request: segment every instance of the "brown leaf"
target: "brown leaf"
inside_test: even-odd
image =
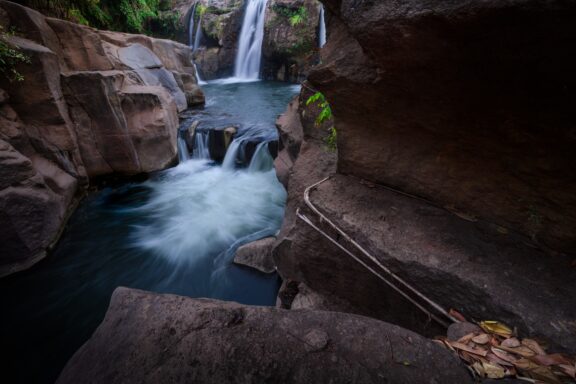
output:
[[[539,365],[527,359],[523,358],[522,358],[513,362],[513,363],[518,370],[524,371],[528,371],[539,367]]]
[[[518,359],[511,354],[503,350],[493,347],[492,346],[491,350],[497,357],[510,363],[513,363],[518,360]]]
[[[500,358],[495,354],[493,353],[488,353],[486,357],[491,363],[494,363],[500,365],[510,367],[514,365],[510,362]]]
[[[541,355],[536,355],[530,358],[533,361],[541,365],[547,366],[556,365],[571,365],[571,361],[563,355],[555,353],[557,354]]]
[[[576,379],[576,366],[575,366],[571,364],[569,365],[561,364],[557,366],[565,373],[569,376],[574,379]]]
[[[473,348],[459,342],[455,342],[445,341],[448,343],[454,348],[471,353],[472,354],[481,356],[485,357],[487,355],[487,351],[482,349],[477,348]]]
[[[545,383],[558,384],[562,384],[562,382],[552,371],[549,367],[537,366],[539,367],[523,372],[523,373],[528,376],[534,379],[544,381]]]
[[[542,347],[535,340],[529,339],[523,339],[521,343],[533,351],[538,355],[545,355],[546,353]]]
[[[467,344],[475,335],[475,333],[471,333],[464,335],[464,336],[457,340],[457,342],[464,344]]]
[[[486,334],[480,334],[480,335],[473,337],[472,340],[474,343],[482,345],[487,344],[492,338],[490,335]]]
[[[480,322],[480,327],[489,333],[495,334],[503,337],[508,338],[512,336],[512,331],[509,327],[504,324],[497,321],[488,320]]]
[[[451,308],[448,313],[449,313],[449,315],[458,320],[462,322],[467,322],[467,321],[463,315],[459,312]]]
[[[505,351],[513,353],[523,357],[531,357],[537,355],[534,351],[529,348],[525,346],[521,346],[514,348],[510,348],[500,345],[500,347],[499,348]]]
[[[508,339],[507,339],[502,342],[501,345],[506,347],[513,348],[517,347],[521,345],[520,341],[517,338],[513,337]]]
[[[493,379],[498,379],[503,378],[506,376],[505,369],[499,365],[491,363],[482,363],[485,372],[487,377]]]

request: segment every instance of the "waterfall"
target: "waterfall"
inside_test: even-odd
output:
[[[194,33],[195,19],[196,10],[198,3],[197,1],[192,7],[190,15],[189,24],[189,46],[193,47],[194,43],[194,39],[193,35]]]
[[[261,142],[257,147],[248,168],[249,172],[263,172],[268,171],[272,169],[274,160],[270,154],[268,146],[269,142]]]
[[[195,136],[193,154],[193,159],[211,159],[209,148],[209,132],[204,132],[196,131]]]
[[[323,5],[321,5],[320,11],[319,32],[319,47],[322,48],[326,43],[326,33],[325,14],[325,10]]]
[[[193,47],[193,51],[195,51],[199,48],[201,40],[202,32],[202,16],[200,16],[197,27],[195,35]]]
[[[231,170],[235,169],[236,165],[236,161],[238,156],[238,152],[241,150],[242,144],[242,140],[233,140],[228,148],[224,159],[222,164],[222,168],[226,169]]]
[[[179,162],[182,163],[190,159],[190,155],[188,149],[185,139],[179,133],[178,136],[177,140],[178,154]]]
[[[235,77],[243,79],[258,79],[260,71],[262,45],[264,33],[264,25],[267,0],[248,0],[240,36],[238,52],[235,65]]]

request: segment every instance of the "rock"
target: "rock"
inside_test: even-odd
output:
[[[2,255],[0,259],[0,277],[16,272],[29,267],[44,257],[46,248],[56,239],[77,186],[75,179],[44,159],[38,159],[34,163],[17,151],[7,142],[0,140],[0,228],[0,242],[2,246]],[[43,172],[44,176],[37,171],[35,166]]]
[[[268,3],[269,8],[266,14],[265,29],[263,45],[263,74],[266,79],[295,82],[304,81],[311,67],[318,59],[318,36],[320,3],[316,0],[282,0]],[[304,15],[301,23],[293,26],[290,20],[290,15],[296,14],[304,10]]]
[[[125,47],[118,49],[118,56],[121,62],[129,68],[134,69],[156,69],[160,68],[164,65],[157,56],[150,50],[141,44],[135,43]]]
[[[200,86],[196,82],[196,77],[192,75],[183,73],[173,72],[174,77],[176,80],[179,86],[183,91],[185,95],[186,100],[188,107],[191,107],[205,104],[205,96]]]
[[[169,93],[176,104],[178,112],[184,111],[188,106],[187,97],[177,83],[172,73],[164,68],[159,68],[157,69],[137,69],[135,71],[142,80],[145,85],[163,87]]]
[[[449,326],[447,332],[447,338],[452,341],[456,341],[463,337],[463,336],[467,335],[471,333],[479,333],[483,332],[481,328],[475,324],[464,322],[454,323]]]
[[[272,256],[272,251],[276,239],[273,237],[269,237],[240,246],[236,252],[234,259],[234,263],[247,266],[258,270],[265,273],[271,273],[275,272],[275,265]]]
[[[398,327],[368,318],[340,313],[301,310],[287,311],[273,308],[244,306],[240,304],[155,294],[120,287],[113,295],[110,307],[104,320],[92,337],[69,361],[58,380],[58,384],[87,382],[96,383],[152,383],[169,381],[173,383],[250,383],[261,382],[294,383],[380,383],[384,382],[397,383],[472,383],[472,379],[461,363],[449,352],[431,341]]]
[[[427,2],[408,0],[393,2],[324,0],[330,17],[328,43],[322,51],[322,64],[311,72],[309,79],[330,101],[338,130],[339,172],[353,175],[424,197],[438,204],[522,233],[533,242],[555,250],[574,254],[576,249],[576,183],[572,177],[576,162],[572,109],[576,94],[573,88],[566,85],[576,83],[576,56],[570,54],[576,34],[571,26],[576,14],[576,3],[559,0],[544,2],[536,0]]]

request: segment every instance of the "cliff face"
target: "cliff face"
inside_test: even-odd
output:
[[[322,52],[322,64],[310,74],[310,81],[325,94],[332,105],[338,131],[339,172],[358,176],[427,198],[452,210],[492,222],[530,237],[533,241],[557,250],[576,253],[576,153],[573,149],[576,143],[574,103],[576,99],[576,76],[573,70],[576,60],[573,50],[576,34],[571,26],[576,14],[576,6],[573,2],[520,0],[478,2],[462,0],[434,3],[412,0],[393,2],[364,2],[324,0],[332,16],[327,47]]]
[[[572,352],[576,347],[576,270],[573,263],[576,250],[576,193],[573,113],[576,56],[572,55],[576,34],[570,25],[576,16],[576,5],[561,1],[396,1],[370,2],[328,0],[328,43],[321,53],[321,64],[312,70],[308,81],[330,101],[338,136],[337,167],[331,168],[334,155],[326,150],[309,118],[318,114],[302,104],[312,93],[304,86],[299,108],[293,104],[279,120],[283,148],[277,160],[277,172],[289,191],[286,216],[273,254],[278,270],[285,281],[279,297],[284,308],[313,308],[357,313],[389,321],[428,335],[434,332],[424,315],[389,285],[390,280],[405,293],[410,291],[405,282],[440,307],[423,306],[434,315],[452,308],[474,319],[497,319],[518,328],[521,335],[546,339],[552,347]],[[329,176],[327,180],[309,190],[307,202],[304,198],[305,189]]]
[[[0,261],[0,276],[24,268],[40,258],[57,235],[68,214],[78,188],[86,185],[91,178],[113,174],[129,175],[163,169],[176,159],[176,137],[179,112],[191,105],[203,103],[204,97],[197,84],[189,47],[177,43],[141,36],[101,31],[56,19],[47,18],[35,11],[7,1],[0,1],[0,22],[5,30],[15,30],[16,35],[9,38],[10,43],[30,58],[30,63],[22,63],[16,69],[24,76],[24,82],[1,81],[0,114],[0,167],[8,173],[0,188],[1,225],[4,229],[0,235],[0,242],[4,244]]]

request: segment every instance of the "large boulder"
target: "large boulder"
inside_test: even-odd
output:
[[[338,131],[339,171],[361,177],[427,198],[441,205],[522,233],[539,245],[576,254],[576,181],[573,170],[576,165],[574,118],[576,55],[572,54],[576,33],[572,27],[576,14],[576,3],[559,0],[543,2],[536,0],[477,1],[461,0],[430,3],[414,0],[371,2],[324,0],[330,14],[328,45],[322,50],[322,64],[311,73],[310,81],[325,94],[332,105]]]
[[[118,288],[113,295],[110,307],[104,320],[92,337],[70,360],[58,380],[57,384],[78,383],[156,383],[160,382],[183,383],[255,383],[264,382],[287,383],[472,383],[472,377],[452,354],[435,343],[404,329],[369,318],[333,312],[280,310],[275,308],[255,307],[204,299],[193,299],[171,295],[161,295],[123,288]]]

